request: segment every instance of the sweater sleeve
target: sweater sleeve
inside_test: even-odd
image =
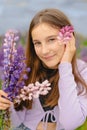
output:
[[[77,87],[78,87],[74,79],[74,76],[72,72],[72,67],[71,63],[67,63],[67,62],[65,63],[61,63],[59,66],[59,76],[60,76],[58,85],[59,87],[59,93],[60,95],[58,103],[59,109],[59,120],[60,122],[63,126],[65,130],[74,130],[78,127],[82,125],[86,119],[87,113],[87,99],[86,95],[82,95],[78,96],[77,93],[78,93],[77,91]],[[87,76],[87,69],[84,75],[83,73],[83,76],[86,76],[87,78],[86,74]]]

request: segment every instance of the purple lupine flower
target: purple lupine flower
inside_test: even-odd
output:
[[[0,67],[4,66],[3,65],[2,62],[4,58],[3,53],[3,47],[0,46]]]
[[[2,80],[3,74],[3,68],[2,70],[3,66],[4,55],[3,50],[3,46],[1,46],[0,49],[0,82]],[[22,46],[20,42],[18,42],[16,47],[18,55],[24,55],[24,49],[23,44]]]
[[[2,80],[3,70],[2,72],[3,64],[2,62],[4,58],[3,52],[3,48],[4,47],[0,46],[0,82]]]
[[[74,32],[74,30],[73,26],[66,26],[62,28],[61,28],[58,34],[58,38],[57,36],[59,42],[60,42],[61,45],[62,43],[65,44],[66,44],[68,40],[70,40],[71,37],[73,32]]]
[[[20,55],[24,55],[24,49],[23,45],[20,44],[22,43],[18,43],[17,49],[17,53]]]
[[[50,85],[51,85],[48,80],[43,81],[42,83],[39,83],[37,80],[34,85],[34,83],[29,84],[28,86],[24,86],[21,90],[21,93],[17,96],[16,97],[15,102],[19,104],[20,104],[21,100],[25,101],[26,100],[32,100],[33,98],[37,98],[41,95],[45,95],[48,94],[48,93],[51,89]]]
[[[16,43],[18,42],[19,38],[17,34],[18,32],[13,30],[9,30],[5,35],[5,37],[3,45],[4,60],[3,61],[3,69],[4,75],[3,80],[3,84],[2,89],[3,87],[4,91],[8,93],[8,97],[12,102],[18,94],[19,90],[25,85],[24,82],[24,81],[19,81],[20,78],[23,72],[25,71],[29,72],[30,70],[30,68],[27,68],[25,63],[26,57],[25,59],[24,53],[23,53],[19,55],[19,54],[16,48]],[[25,81],[27,78],[28,78],[26,74],[23,75]]]

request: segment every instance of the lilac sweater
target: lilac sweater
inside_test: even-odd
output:
[[[57,130],[62,130],[60,129],[69,130],[74,130],[78,127],[83,124],[86,119],[87,113],[87,95],[82,95],[81,93],[78,97],[77,94],[79,90],[78,87],[82,87],[81,85],[77,86],[76,81],[75,83],[74,77],[72,73],[72,66],[71,64],[66,62],[67,63],[62,63],[58,66],[59,70],[59,74],[60,76],[58,84],[59,88],[60,97],[58,102],[58,106],[55,106],[53,110],[44,112],[44,111],[38,98],[33,100],[33,106],[31,110],[27,110],[25,109],[22,111],[16,112],[13,107],[12,105],[11,108],[11,117],[12,125],[16,127],[17,126],[18,126],[22,123],[26,126],[32,130],[36,130],[36,128],[38,124],[45,115],[47,113],[49,116],[49,112],[50,113],[55,116],[57,124],[56,129]],[[78,68],[81,74],[87,83],[87,68],[86,63],[80,60],[77,61]],[[44,128],[45,130],[45,127]]]

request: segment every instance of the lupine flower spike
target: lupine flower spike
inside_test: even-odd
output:
[[[61,46],[61,44],[65,44],[69,41],[71,37],[73,32],[74,32],[74,30],[73,26],[66,26],[62,28],[61,28],[58,34],[58,37],[57,37],[60,44]]]
[[[37,80],[34,85],[34,83],[29,84],[28,86],[24,86],[21,90],[21,91],[20,95],[17,96],[15,100],[16,103],[20,104],[20,101],[23,100],[23,101],[28,100],[32,100],[33,98],[37,98],[41,95],[45,95],[48,94],[48,93],[51,89],[51,87],[48,87],[51,85],[48,80],[43,81],[42,83],[39,83]]]
[[[3,82],[3,87],[4,91],[8,93],[8,98],[12,101],[14,100],[18,93],[20,89],[24,86],[24,82],[23,81],[19,82],[19,78],[20,78],[22,73],[25,69],[25,71],[30,71],[30,68],[27,68],[24,61],[26,60],[24,54],[20,55],[18,53],[16,48],[16,44],[19,38],[17,34],[17,31],[11,30],[10,30],[6,33],[3,46],[4,55],[3,68],[4,73]],[[27,78],[27,75],[22,76],[25,78]]]

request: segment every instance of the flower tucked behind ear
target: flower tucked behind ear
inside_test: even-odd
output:
[[[62,28],[61,28],[57,38],[59,39],[57,40],[61,43],[60,44],[64,43],[62,44],[66,44],[68,40],[70,40],[71,37],[73,32],[74,32],[74,30],[73,26],[66,26]]]

